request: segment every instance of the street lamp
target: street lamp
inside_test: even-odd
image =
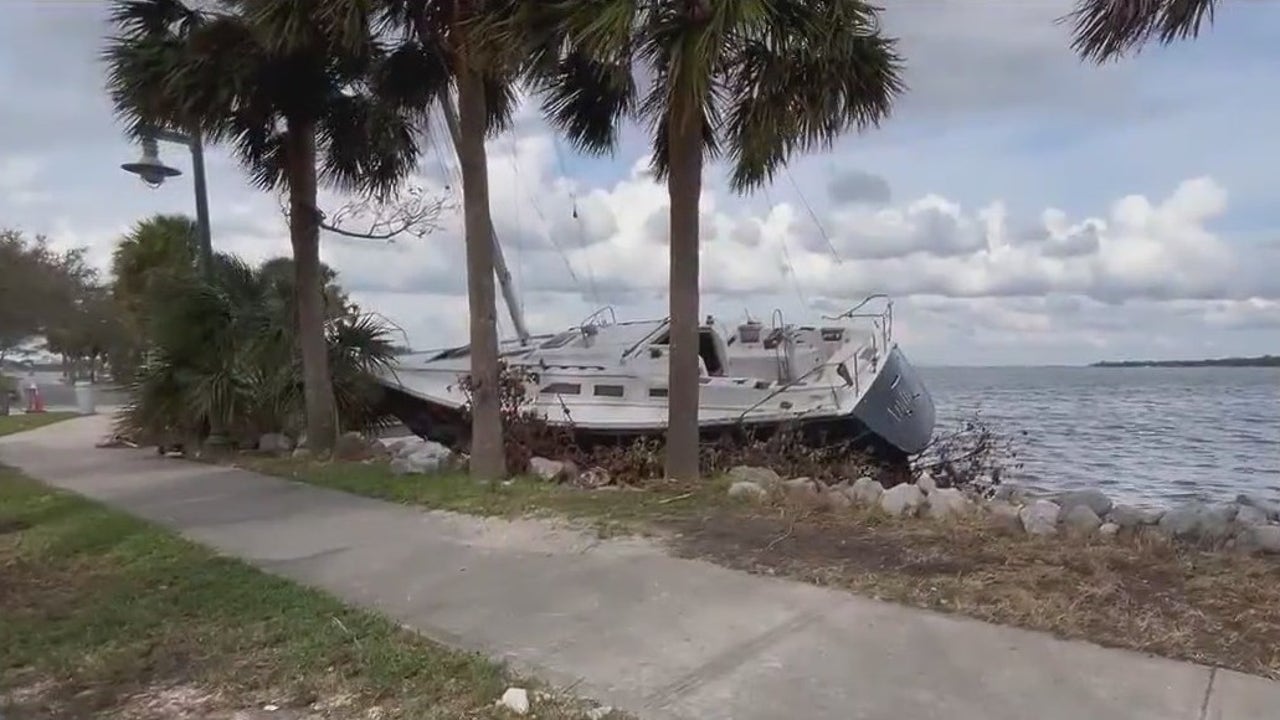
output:
[[[180,169],[165,165],[160,159],[158,152],[158,139],[187,146],[191,151],[200,249],[200,261],[203,272],[207,275],[212,272],[212,247],[202,141],[197,133],[187,134],[154,127],[145,127],[141,133],[142,157],[136,162],[121,164],[123,170],[139,176],[148,187],[157,188],[168,178],[181,175]]]

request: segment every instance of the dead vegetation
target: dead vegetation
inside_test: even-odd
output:
[[[1035,538],[1005,534],[977,519],[945,523],[892,519],[870,510],[838,515],[793,506],[758,510],[735,508],[664,524],[671,532],[671,546],[677,553],[752,572],[785,576],[878,598],[1120,647],[1235,669],[1280,680],[1280,564],[1270,560],[1203,551],[1147,536],[1114,539],[1061,537]]]

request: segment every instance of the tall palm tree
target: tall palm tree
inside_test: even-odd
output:
[[[620,120],[636,116],[652,131],[652,167],[667,184],[670,207],[670,311],[669,406],[666,465],[669,477],[697,478],[699,465],[698,441],[699,209],[704,161],[724,154],[730,165],[730,186],[742,192],[767,183],[793,152],[829,147],[843,131],[873,127],[889,114],[895,96],[903,90],[895,41],[879,32],[877,9],[862,0],[550,0],[527,0],[506,36],[530,41],[527,70],[542,95],[545,114],[579,149],[592,153],[610,152],[616,145]]]
[[[1068,17],[1073,25],[1072,47],[1081,57],[1100,63],[1116,59],[1153,41],[1165,44],[1198,36],[1203,26],[1212,22],[1220,0],[1079,0],[1075,9]]]
[[[308,440],[314,449],[328,450],[336,439],[337,419],[325,339],[319,236],[318,184],[324,183],[342,190],[387,194],[416,166],[418,150],[413,130],[422,108],[388,85],[394,55],[379,38],[367,3],[338,3],[341,15],[327,1],[300,3],[293,0],[221,0],[213,10],[191,8],[180,0],[113,0],[112,20],[116,30],[107,47],[108,89],[116,109],[135,134],[151,124],[199,132],[212,143],[230,142],[254,184],[263,189],[286,187],[289,193],[289,226],[296,277],[299,343],[304,371]]]
[[[515,104],[515,48],[489,30],[499,18],[510,18],[516,5],[509,0],[371,0],[388,31],[398,34],[399,44],[392,56],[391,86],[411,103],[452,103],[451,88],[457,90],[458,152],[462,181],[470,328],[470,382],[471,404],[470,472],[475,479],[495,479],[505,476],[507,471],[501,420],[498,335],[494,267],[495,258],[491,228],[485,140],[487,136],[508,127]],[[333,6],[361,7],[367,0],[325,0]]]

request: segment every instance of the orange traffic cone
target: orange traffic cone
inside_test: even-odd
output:
[[[33,392],[34,398],[34,412],[39,413],[45,412],[45,407],[42,395],[38,387],[36,387]]]

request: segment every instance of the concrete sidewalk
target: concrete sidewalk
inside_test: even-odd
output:
[[[417,510],[237,470],[163,459],[150,452],[91,447],[107,431],[107,417],[92,416],[0,439],[0,461],[47,481],[175,529],[187,537],[281,575],[327,590],[349,602],[374,608],[440,641],[491,655],[578,694],[650,719],[957,720],[1271,720],[1280,717],[1280,683],[1199,666],[888,604],[795,582],[752,576],[700,562],[677,559],[641,540],[604,541],[535,521],[507,522]]]

